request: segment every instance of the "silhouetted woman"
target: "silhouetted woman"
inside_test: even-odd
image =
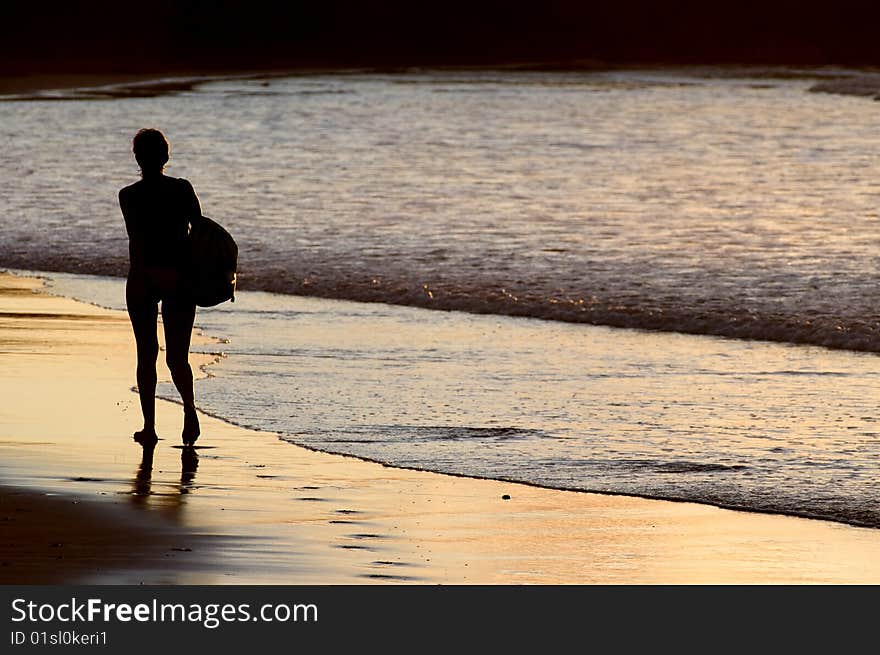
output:
[[[163,133],[154,129],[141,129],[132,140],[133,152],[143,178],[119,191],[119,200],[129,238],[130,267],[126,287],[126,302],[137,346],[137,384],[144,421],[143,429],[135,433],[134,439],[143,445],[154,445],[157,440],[155,421],[156,362],[159,350],[157,335],[158,305],[160,301],[166,344],[166,361],[184,406],[183,444],[192,446],[200,432],[194,401],[193,377],[188,358],[196,306],[187,293],[188,245],[189,225],[202,217],[200,203],[188,180],[164,176],[164,167],[169,158],[170,145]]]

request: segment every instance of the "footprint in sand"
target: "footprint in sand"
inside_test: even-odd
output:
[[[396,581],[405,582],[418,580],[417,578],[406,576],[372,573],[370,574],[362,574],[358,577],[369,579],[372,579],[390,581]]]
[[[334,547],[348,550],[367,551],[374,551],[375,549],[371,547],[365,545],[355,544],[336,544]]]
[[[372,561],[370,565],[384,567],[410,567],[415,565],[409,562],[376,560],[378,561]]]

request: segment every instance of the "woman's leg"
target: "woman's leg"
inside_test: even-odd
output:
[[[126,283],[126,303],[136,342],[137,356],[137,385],[144,422],[144,433],[155,434],[155,394],[157,378],[156,371],[156,362],[159,350],[157,331],[158,302],[152,299],[145,289],[144,285],[130,279]]]
[[[184,407],[184,426],[182,435],[185,445],[194,443],[200,432],[195,408],[192,370],[188,358],[195,313],[195,305],[188,301],[171,297],[162,301],[162,312],[166,345],[166,361],[172,376],[173,381],[181,397]]]

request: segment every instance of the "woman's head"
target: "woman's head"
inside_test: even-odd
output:
[[[159,130],[151,128],[143,128],[137,132],[132,142],[132,149],[136,160],[144,175],[161,173],[170,156],[170,145],[164,134]]]

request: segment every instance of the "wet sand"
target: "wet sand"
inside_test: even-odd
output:
[[[159,571],[165,571],[171,583],[176,568],[189,569],[195,565],[186,559],[193,559],[192,551],[193,536],[178,526],[155,517],[129,512],[118,506],[94,502],[80,494],[58,494],[29,489],[0,486],[0,523],[3,527],[3,537],[0,541],[0,581],[5,584],[58,584],[96,581],[105,575],[114,580],[135,583],[145,576],[155,580]]]
[[[130,438],[140,421],[134,385],[134,347],[126,315],[39,292],[40,281],[0,274],[0,468],[0,519],[2,526],[0,582],[288,583],[295,584],[390,582],[443,583],[875,583],[880,581],[880,531],[788,517],[742,513],[701,505],[542,489],[523,485],[395,469],[357,459],[314,452],[280,441],[276,435],[240,428],[204,415],[198,451],[176,449],[183,417],[177,404],[159,401],[156,414],[161,440],[150,459]],[[196,363],[207,366],[212,358],[201,356]]]

